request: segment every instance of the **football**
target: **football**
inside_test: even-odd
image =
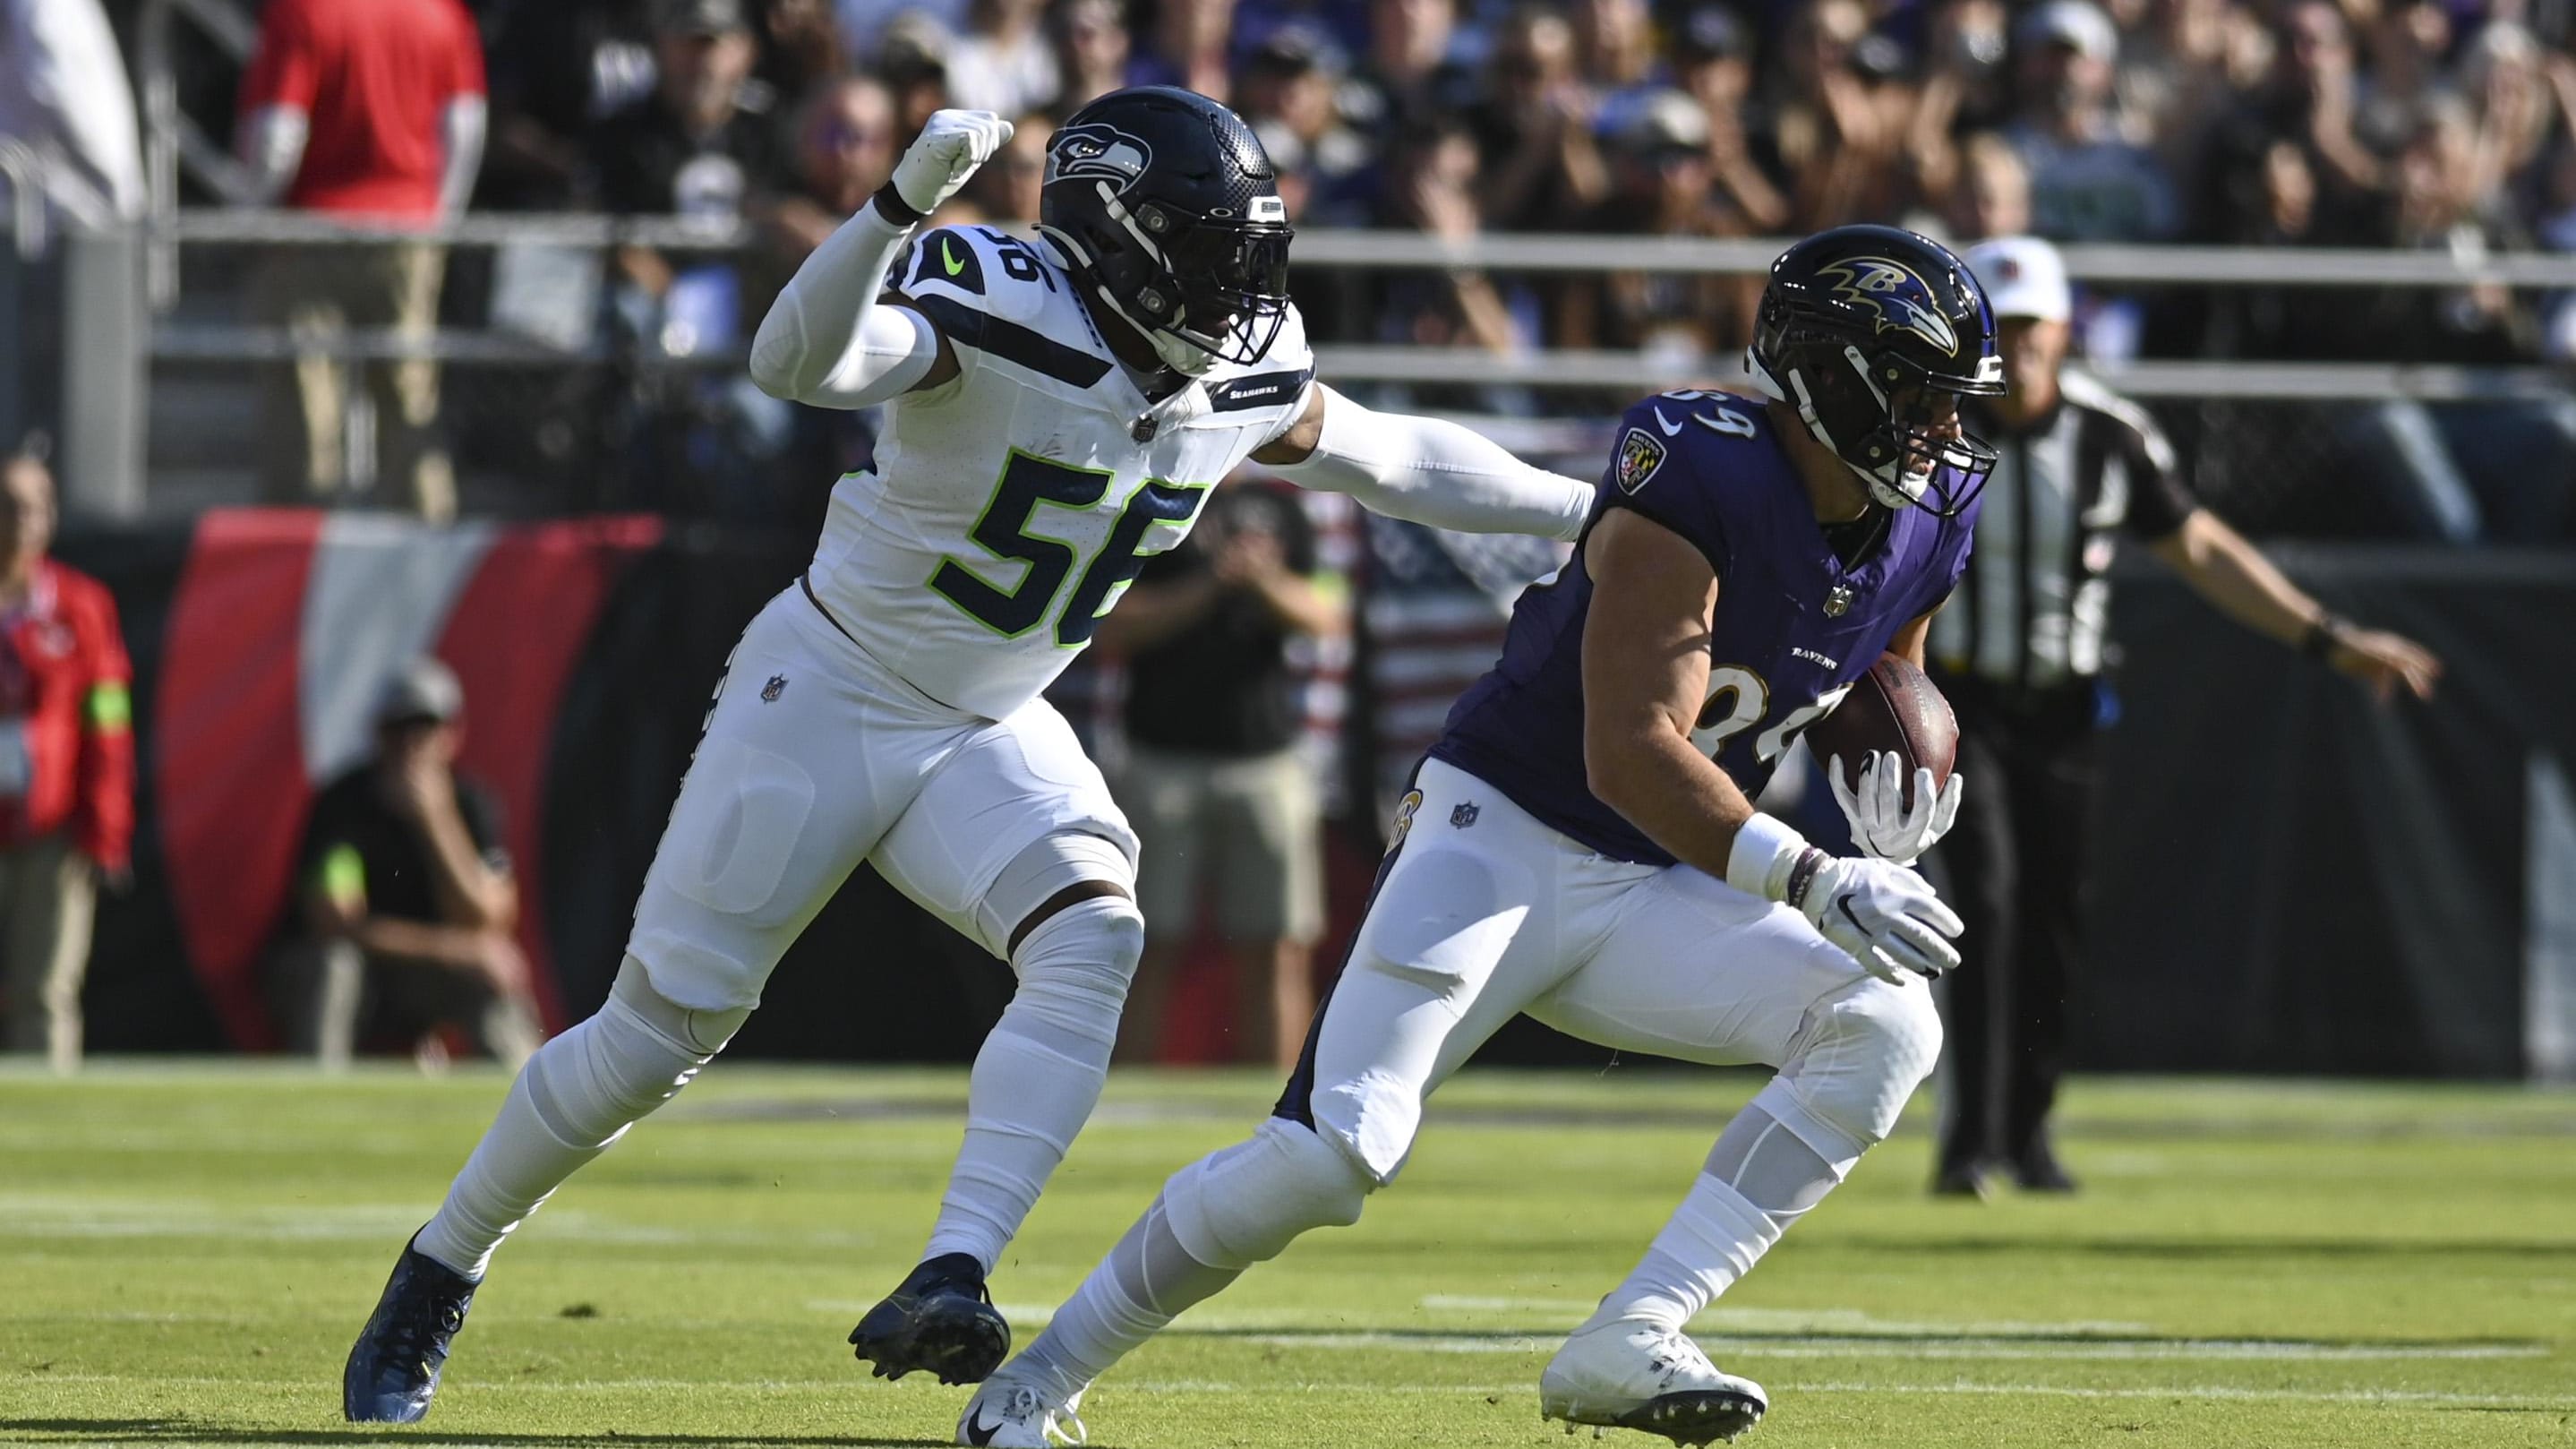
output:
[[[1816,761],[1829,765],[1837,755],[1843,762],[1845,786],[1853,786],[1861,761],[1873,752],[1895,751],[1905,762],[1909,806],[1914,768],[1929,767],[1937,785],[1946,784],[1956,760],[1958,728],[1950,705],[1925,673],[1908,660],[1891,653],[1882,655],[1832,712],[1806,730],[1805,738]]]

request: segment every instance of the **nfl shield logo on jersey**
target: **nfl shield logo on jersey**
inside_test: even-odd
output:
[[[1481,814],[1480,806],[1474,802],[1470,801],[1461,803],[1454,807],[1448,822],[1456,829],[1463,830],[1473,826]]]
[[[1621,439],[1614,466],[1614,478],[1624,492],[1634,494],[1655,474],[1667,456],[1667,446],[1641,428],[1631,427]]]
[[[760,697],[763,702],[776,702],[781,696],[789,682],[784,675],[773,675],[766,682],[760,692]]]

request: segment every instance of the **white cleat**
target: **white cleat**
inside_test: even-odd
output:
[[[1008,1365],[979,1386],[959,1422],[955,1443],[980,1449],[1054,1449],[1058,1446],[1081,1446],[1087,1441],[1087,1430],[1075,1413],[1082,1395],[1079,1391],[1056,1402],[1031,1379],[1016,1376]]]
[[[1641,1323],[1617,1322],[1574,1334],[1553,1358],[1540,1379],[1542,1418],[1564,1420],[1570,1433],[1576,1424],[1627,1428],[1660,1434],[1685,1447],[1731,1440],[1760,1421],[1768,1402],[1759,1384],[1720,1372],[1689,1337]]]

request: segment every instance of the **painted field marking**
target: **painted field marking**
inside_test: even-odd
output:
[[[1701,1334],[1698,1341],[1714,1356],[1734,1355],[1749,1358],[1853,1358],[1935,1360],[1962,1358],[2041,1361],[2137,1360],[2394,1361],[2519,1359],[2548,1356],[2550,1348],[2535,1344],[2350,1344],[2289,1340],[2205,1339],[2072,1339],[2064,1341],[1965,1335],[1930,1341],[1811,1335],[1741,1337]],[[1329,1331],[1310,1333],[1262,1333],[1245,1341],[1281,1348],[1444,1354],[1525,1354],[1553,1350],[1558,1340],[1514,1335],[1430,1334]]]
[[[1775,1394],[1812,1393],[1942,1396],[2038,1396],[2114,1400],[2215,1400],[2405,1406],[2467,1406],[2547,1413],[2576,1412],[2576,1398],[2406,1390],[2311,1390],[2196,1384],[2110,1388],[2037,1384],[1889,1384],[1830,1381],[1776,1381],[1768,1386]],[[843,1393],[881,1399],[890,1393],[939,1394],[940,1387],[925,1383],[887,1384],[852,1378],[713,1380],[648,1377],[539,1382],[523,1378],[483,1380],[461,1377],[452,1382],[481,1394],[549,1393],[566,1394],[638,1391]],[[1112,1401],[1122,1393],[1222,1394],[1350,1393],[1535,1398],[1535,1383],[1431,1385],[1285,1381],[1254,1383],[1200,1380],[1113,1380],[1103,1385],[1090,1402]],[[180,1388],[212,1387],[311,1394],[312,1380],[241,1379],[229,1377],[0,1372],[0,1383],[98,1385]]]

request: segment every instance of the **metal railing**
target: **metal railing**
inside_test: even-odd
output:
[[[2087,245],[2064,249],[2072,277],[2097,286],[2452,288],[2484,284],[2530,289],[2576,289],[2576,255]],[[356,225],[300,212],[195,208],[155,220],[155,248],[350,245],[431,242],[462,248],[639,246],[700,253],[739,250],[757,242],[759,229],[743,221],[588,214],[471,214],[428,229]],[[1332,230],[1301,234],[1295,246],[1298,267],[1331,271],[1413,271],[1460,268],[1551,274],[1622,272],[1755,276],[1766,269],[1788,240],[1488,234],[1457,241],[1401,231]],[[2555,394],[2568,386],[2556,369],[2411,365],[2379,362],[2292,363],[2154,360],[2106,366],[2107,378],[2139,397],[2325,401],[2399,398],[2436,401]],[[1740,361],[1615,350],[1535,349],[1517,352],[1338,343],[1317,348],[1320,369],[1354,383],[1648,391],[1687,383],[1741,380]],[[329,350],[351,361],[422,357],[469,366],[596,362],[606,358],[604,342],[564,348],[508,334],[449,328],[425,335],[353,332],[332,341]],[[295,355],[299,346],[277,329],[201,325],[156,327],[151,344],[155,357],[193,361],[271,361]],[[654,363],[697,371],[739,367],[742,349],[715,348]],[[161,0],[164,5],[213,6],[222,0]]]

